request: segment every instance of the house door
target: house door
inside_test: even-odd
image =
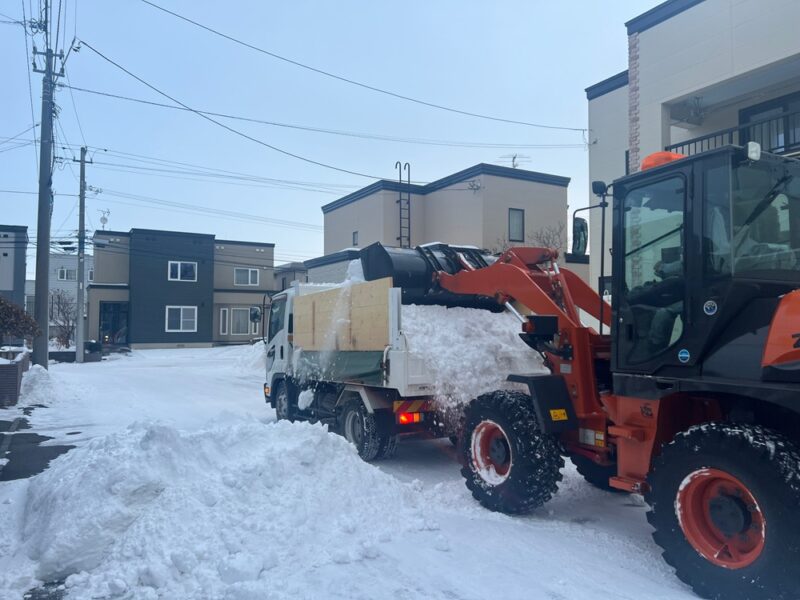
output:
[[[128,324],[129,302],[100,302],[100,325],[99,338],[102,343],[107,344],[128,344]]]

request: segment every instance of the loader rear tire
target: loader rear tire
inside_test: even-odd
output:
[[[654,529],[653,538],[663,550],[663,557],[675,570],[678,577],[706,599],[745,598],[749,600],[797,599],[800,586],[800,573],[797,569],[800,556],[800,449],[786,437],[763,427],[746,424],[713,423],[694,427],[677,435],[673,441],[663,447],[648,476],[649,491],[644,496],[651,509],[646,516]]]
[[[617,493],[624,493],[623,491],[612,487],[609,483],[610,478],[617,475],[617,468],[616,464],[608,465],[601,465],[596,463],[590,459],[580,455],[572,455],[570,457],[578,472],[588,483],[597,488],[605,491]]]
[[[546,503],[557,490],[557,485],[562,477],[561,470],[564,465],[559,442],[551,435],[540,432],[529,396],[517,391],[496,391],[480,396],[471,402],[465,413],[465,425],[462,442],[465,456],[465,463],[461,471],[467,487],[478,501],[488,509],[509,514],[524,514]]]

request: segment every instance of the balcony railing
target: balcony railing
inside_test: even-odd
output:
[[[800,153],[800,110],[757,121],[751,122],[667,146],[665,150],[686,155],[691,155],[731,144],[738,145],[743,145],[751,141],[758,142],[764,151],[777,154],[788,155]]]

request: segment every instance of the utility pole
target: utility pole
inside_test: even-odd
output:
[[[49,257],[52,204],[52,162],[54,99],[54,53],[48,43],[44,52],[39,52],[33,47],[34,56],[42,54],[45,58],[45,66],[43,70],[36,69],[34,61],[34,72],[43,73],[41,123],[37,236],[35,297],[34,315],[41,333],[33,339],[33,362],[47,369],[48,365],[49,318]],[[48,28],[49,1],[45,0],[44,20],[44,31]]]
[[[77,280],[78,284],[77,297],[76,354],[76,363],[84,363],[84,344],[85,332],[84,313],[85,291],[85,193],[86,189],[85,170],[87,149],[84,145],[80,150],[79,216],[78,241],[78,259]]]

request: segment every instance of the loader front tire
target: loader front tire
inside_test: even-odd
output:
[[[463,444],[465,463],[461,471],[467,487],[478,501],[488,509],[509,514],[521,514],[529,512],[547,502],[557,490],[564,464],[559,443],[553,436],[540,431],[529,396],[521,392],[500,390],[480,396],[469,404],[466,410]]]
[[[675,570],[678,577],[706,599],[745,598],[749,600],[785,600],[797,598],[800,587],[800,574],[797,569],[800,554],[800,449],[784,436],[761,426],[746,424],[712,423],[694,427],[677,435],[654,461],[648,480],[649,489],[644,498],[651,508],[646,517],[654,529],[653,538],[663,550],[663,557]]]

